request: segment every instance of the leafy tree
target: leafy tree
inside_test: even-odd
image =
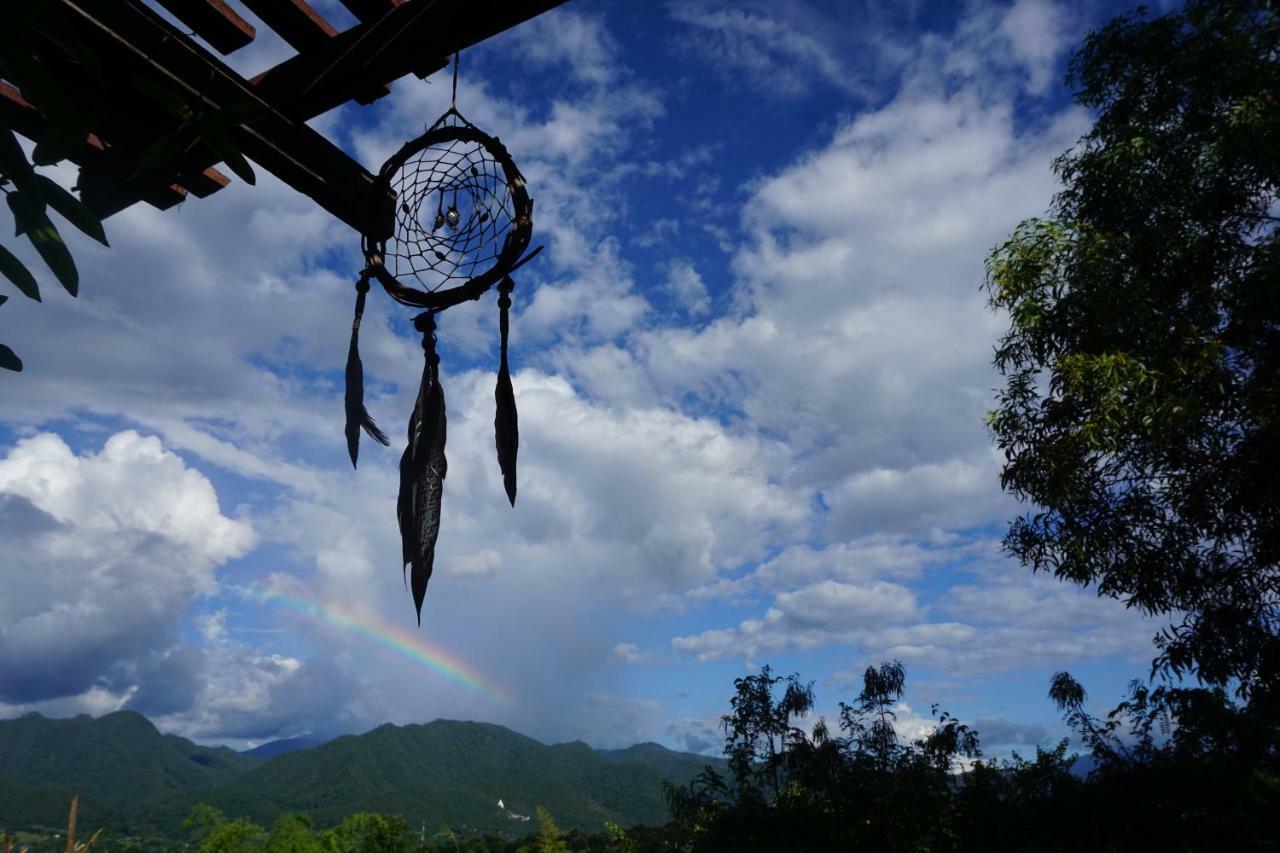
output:
[[[1054,199],[1051,218],[1024,221],[989,257],[986,286],[992,307],[1009,312],[1011,326],[996,348],[995,363],[1006,379],[988,423],[1005,458],[1002,486],[1037,507],[1011,524],[1004,545],[1026,565],[1114,596],[1147,614],[1168,615],[1173,623],[1159,634],[1153,672],[1195,675],[1212,685],[1236,685],[1242,694],[1270,703],[1280,669],[1280,248],[1277,242],[1280,134],[1280,10],[1270,0],[1190,0],[1182,10],[1153,18],[1143,8],[1092,33],[1070,64],[1069,81],[1077,87],[1077,101],[1098,114],[1093,130],[1054,164],[1065,188]]]
[[[196,804],[182,826],[195,830],[199,839],[199,853],[252,853],[259,850],[265,834],[263,828],[244,818],[229,820],[217,809],[207,804]]]
[[[635,839],[631,838],[621,826],[613,822],[606,821],[605,830],[609,840],[609,849],[618,853],[636,853],[638,848]]]
[[[325,847],[315,833],[311,818],[304,814],[287,814],[280,817],[275,821],[270,834],[262,848],[263,853],[325,853]]]
[[[403,817],[371,813],[358,813],[349,816],[341,824],[326,835],[324,849],[329,853],[404,853],[411,849],[407,834],[407,825]]]
[[[835,736],[821,719],[808,735],[792,721],[814,706],[813,686],[795,675],[780,677],[764,666],[758,675],[736,679],[731,714],[725,716],[725,751],[734,782],[727,785],[711,767],[690,785],[667,791],[673,815],[694,849],[721,850],[933,849],[949,819],[959,757],[979,756],[977,734],[945,712],[937,713],[938,723],[928,735],[913,743],[902,742],[894,726],[895,708],[905,688],[905,670],[894,660],[866,670],[862,691],[853,704],[841,703],[841,735]]]
[[[728,786],[711,771],[695,784],[670,791],[675,827],[685,850],[844,850],[1008,853],[1152,850],[1280,850],[1272,825],[1280,803],[1280,756],[1272,722],[1232,701],[1223,688],[1150,687],[1135,681],[1126,700],[1102,719],[1089,715],[1085,689],[1066,672],[1055,675],[1049,693],[1094,756],[1086,778],[1064,740],[1051,749],[1036,747],[1034,759],[983,760],[976,731],[934,705],[935,725],[924,736],[909,742],[897,735],[892,716],[905,686],[905,670],[895,661],[866,669],[860,696],[842,707],[840,737],[832,734],[821,721],[804,744],[795,742],[788,749],[786,782],[776,796],[770,796],[768,776],[754,769]],[[764,702],[747,706],[766,712]],[[736,744],[727,738],[726,753]]]
[[[541,806],[537,806],[535,812],[537,832],[532,844],[521,848],[523,850],[527,849],[531,853],[568,853],[569,848],[562,839],[561,833],[550,812]]]
[[[1236,704],[1222,687],[1149,686],[1136,680],[1130,684],[1128,697],[1103,718],[1093,717],[1085,708],[1088,698],[1082,686],[1066,672],[1053,677],[1049,695],[1092,754],[1093,766],[1076,799],[1101,821],[1111,824],[1110,841],[1116,849],[1278,849],[1270,822],[1280,802],[1280,727],[1275,719],[1248,706]]]
[[[732,712],[722,717],[722,726],[726,734],[725,751],[732,771],[743,792],[764,791],[765,786],[757,786],[758,781],[766,782],[769,795],[776,796],[782,789],[787,772],[789,746],[806,741],[805,733],[793,725],[794,718],[806,716],[814,704],[812,682],[803,685],[796,674],[784,677],[773,675],[770,667],[764,666],[757,675],[746,676],[735,680],[735,694],[730,701]],[[775,687],[784,684],[782,697],[775,697]]]
[[[898,738],[894,724],[896,713],[892,708],[900,699],[905,687],[905,671],[901,663],[897,660],[883,663],[878,667],[868,667],[864,674],[863,688],[854,704],[841,703],[841,722],[850,739],[849,744],[856,754],[870,756],[876,768],[882,772],[891,769],[899,748]]]

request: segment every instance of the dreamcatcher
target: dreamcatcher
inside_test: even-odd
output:
[[[439,379],[436,340],[437,315],[451,306],[479,298],[497,283],[499,298],[500,358],[496,390],[495,443],[506,494],[514,507],[517,485],[518,420],[507,360],[508,318],[514,284],[510,274],[537,255],[541,247],[527,253],[532,231],[532,205],[523,177],[501,141],[472,126],[456,109],[457,61],[454,57],[454,104],[419,137],[407,143],[384,164],[374,184],[375,203],[384,214],[375,233],[361,237],[366,265],[356,285],[357,295],[346,372],[346,438],[353,467],[357,463],[361,430],[385,446],[389,441],[364,408],[363,370],[358,351],[359,327],[371,278],[400,304],[426,310],[414,318],[413,325],[421,334],[425,360],[419,391],[408,425],[406,447],[401,458],[398,515],[403,561],[420,623],[422,602],[433,567],[445,475],[446,407]]]

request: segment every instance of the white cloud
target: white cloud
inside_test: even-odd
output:
[[[774,97],[794,97],[806,93],[816,82],[846,92],[863,92],[862,84],[844,58],[852,44],[836,42],[830,22],[815,9],[803,3],[793,2],[780,5],[726,4],[707,2],[677,2],[668,6],[671,17],[686,29],[675,40],[680,49],[700,58],[729,83],[740,85],[744,80],[760,93]]]
[[[954,459],[941,463],[928,463],[901,470],[882,468],[855,474],[823,493],[824,501],[833,508],[825,531],[829,537],[839,540],[865,532],[891,530],[918,533],[938,529],[963,529],[1016,513],[1017,505],[997,488],[999,464],[991,455],[983,453],[972,459]]]
[[[689,259],[677,259],[668,266],[666,287],[684,309],[693,317],[703,316],[710,311],[710,301],[706,286],[700,274]]]
[[[374,714],[365,704],[363,686],[333,662],[321,657],[302,659],[276,653],[260,653],[248,644],[224,640],[210,645],[203,650],[204,661],[197,688],[189,704],[173,710],[133,704],[153,717],[158,727],[197,740],[254,742],[311,733],[333,734],[366,724]]]
[[[904,586],[885,582],[877,582],[870,584],[853,584],[828,580],[799,589],[778,594],[765,619],[766,625],[778,624],[804,632],[822,629],[839,630],[851,625],[862,626],[885,622],[896,622],[911,618],[916,614],[916,599]]]
[[[1071,110],[1037,133],[1018,132],[1008,109],[964,90],[946,98],[901,98],[854,120],[835,134],[830,144],[761,183],[745,207],[751,241],[735,257],[740,310],[714,320],[703,329],[660,328],[635,335],[637,358],[663,400],[689,394],[739,410],[752,427],[783,436],[798,457],[797,481],[821,489],[832,507],[831,537],[916,531],[930,526],[980,523],[1004,512],[982,420],[996,380],[988,360],[1002,321],[988,313],[979,290],[984,253],[1021,217],[1042,210],[1055,189],[1048,161],[1083,125]]]
[[[825,578],[853,582],[877,579],[915,579],[927,567],[943,561],[955,561],[960,555],[957,550],[948,548],[930,549],[926,544],[904,536],[875,534],[817,549],[808,545],[794,546],[762,564],[749,576],[749,580],[765,589],[774,590],[810,584]]]
[[[630,664],[645,663],[653,660],[653,655],[642,650],[639,646],[629,643],[618,643],[614,645],[612,657],[615,662],[621,664]]]
[[[0,672],[5,673],[0,700],[18,703],[72,696],[98,686],[119,665],[144,661],[152,651],[176,644],[179,623],[192,602],[215,588],[214,571],[220,565],[249,551],[255,539],[248,523],[223,516],[210,482],[155,440],[129,431],[111,436],[100,452],[77,456],[58,436],[44,433],[21,441],[0,462],[0,523],[6,531],[0,542],[5,573],[5,594],[0,600]]]
[[[773,590],[773,599],[760,618],[746,618],[734,627],[716,628],[671,639],[674,653],[703,661],[733,659],[751,663],[788,650],[847,647],[862,660],[894,659],[965,675],[990,675],[1031,667],[1052,667],[1079,660],[1118,657],[1136,660],[1149,653],[1157,621],[1142,618],[1116,601],[1042,575],[1032,575],[1000,555],[996,541],[944,536],[926,548],[913,540],[875,537],[817,551],[800,545],[787,550],[742,579],[733,590],[740,596],[745,588]],[[926,572],[952,580],[938,600],[922,606],[904,585],[879,578],[918,579]],[[857,682],[859,670],[834,675],[836,682]]]
[[[1045,0],[1018,0],[1004,15],[1000,22],[1000,33],[1006,37],[1014,54],[1025,66],[1029,75],[1028,90],[1033,93],[1042,93],[1052,81],[1052,75],[1056,64],[1074,34],[1068,24],[1064,7]]]
[[[674,651],[705,661],[728,657],[756,660],[762,655],[789,649],[803,649],[855,642],[875,626],[902,622],[917,616],[915,596],[905,586],[881,581],[865,584],[854,584],[827,580],[794,590],[777,594],[763,618],[743,621],[737,628],[710,630],[697,635],[673,638],[671,644]]]
[[[600,18],[581,13],[569,7],[562,7],[534,18],[511,32],[507,40],[525,61],[542,66],[567,66],[577,81],[602,87],[626,72],[619,59],[617,45]]]

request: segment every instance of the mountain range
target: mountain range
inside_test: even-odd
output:
[[[450,827],[466,833],[500,831],[520,835],[533,827],[511,815],[532,815],[537,805],[549,809],[560,826],[599,832],[607,820],[624,826],[665,824],[670,817],[663,795],[663,780],[684,785],[709,764],[722,768],[724,762],[645,743],[621,750],[599,751],[581,742],[549,745],[494,724],[441,720],[419,725],[383,725],[364,734],[343,736],[326,742],[290,739],[241,754],[224,747],[203,747],[178,736],[161,734],[145,716],[123,710],[97,718],[50,719],[37,714],[0,722],[0,830],[64,823],[70,796],[79,793],[81,822],[118,831],[178,834],[182,821],[196,803],[209,803],[231,817],[247,817],[265,825],[284,812],[308,812],[319,826],[334,825],[350,814],[364,810],[402,815],[411,826]]]

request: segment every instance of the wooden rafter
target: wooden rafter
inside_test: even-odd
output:
[[[400,5],[404,0],[341,0],[343,5],[362,22],[370,22],[376,20],[395,7]]]
[[[304,51],[317,48],[337,34],[335,28],[305,0],[240,0],[248,8],[295,50]]]
[[[256,37],[256,30],[222,0],[158,0],[159,4],[189,27],[222,54],[229,54],[251,42]]]
[[[470,47],[561,4],[565,0],[528,0],[504,3],[497,9],[481,9],[471,0],[409,0],[379,18],[353,27],[333,38],[318,49],[302,53],[253,78],[263,97],[286,103],[295,115],[316,116],[357,97],[373,82],[396,80],[412,72],[423,77],[445,66],[455,51]]]
[[[87,43],[99,45],[105,53],[102,61],[123,76],[143,74],[176,92],[197,111],[211,112],[230,107],[259,109],[261,117],[229,131],[242,152],[352,226],[363,228],[372,176],[347,155],[300,120],[282,114],[239,75],[190,40],[180,36],[168,22],[142,4],[110,1],[62,0],[68,30]],[[139,191],[163,182],[176,169],[180,173],[198,173],[213,163],[202,162],[202,158],[185,157],[177,164],[142,169],[129,185]]]
[[[72,159],[81,165],[80,184],[84,200],[104,216],[142,200],[163,208],[191,195],[206,196],[229,183],[214,166],[220,158],[204,139],[211,121],[234,142],[240,152],[352,227],[368,234],[386,219],[387,200],[372,198],[373,175],[305,122],[352,99],[363,103],[385,94],[390,82],[410,72],[423,76],[443,67],[454,53],[546,11],[565,0],[512,0],[481,9],[465,0],[342,0],[361,22],[339,33],[302,0],[240,0],[299,53],[249,81],[140,0],[52,0],[50,13],[56,16],[57,41],[91,45],[95,61],[83,62],[50,45],[47,63],[64,91],[90,115],[93,132]],[[228,52],[254,38],[255,29],[222,0],[156,0],[216,50]],[[0,121],[37,141],[46,130],[41,117],[16,90],[0,81]]]

